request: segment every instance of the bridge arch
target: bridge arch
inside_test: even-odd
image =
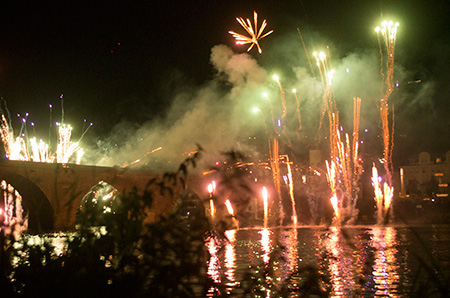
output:
[[[52,231],[54,227],[54,211],[47,197],[38,186],[28,179],[18,174],[10,173],[0,173],[0,181],[4,180],[4,181],[12,186],[22,197],[22,207],[25,213],[28,217],[28,232],[33,233],[40,233]],[[1,198],[2,202],[3,198]]]

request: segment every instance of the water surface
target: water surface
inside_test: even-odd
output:
[[[227,240],[211,238],[206,242],[211,256],[208,262],[208,273],[216,283],[225,283],[229,292],[239,288],[249,272],[253,274],[255,280],[259,282],[266,297],[271,297],[276,290],[285,287],[295,290],[304,282],[300,273],[312,266],[320,275],[322,288],[328,290],[331,297],[355,296],[364,297],[406,297],[419,292],[422,286],[426,288],[427,295],[435,295],[440,282],[445,283],[450,271],[450,225],[435,225],[423,227],[403,227],[395,226],[385,227],[363,226],[341,227],[328,227],[275,228],[267,229],[259,228],[232,230],[226,232]],[[213,297],[217,289],[211,288],[210,293]]]

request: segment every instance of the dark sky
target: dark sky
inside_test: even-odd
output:
[[[425,103],[406,109],[406,100],[399,103],[398,132],[408,133],[404,148],[421,146],[424,150],[450,150],[449,68],[450,38],[449,1],[381,1],[264,1],[167,1],[25,1],[2,1],[0,9],[0,95],[6,100],[11,114],[28,112],[32,120],[46,129],[49,115],[48,103],[54,104],[54,119],[59,118],[60,94],[64,94],[65,117],[75,128],[80,127],[84,118],[93,123],[92,136],[103,137],[118,123],[125,120],[141,124],[164,114],[176,92],[206,84],[214,77],[215,72],[210,63],[211,47],[220,44],[228,45],[237,53],[245,52],[246,46],[236,46],[228,30],[242,31],[235,19],[239,16],[252,17],[253,10],[257,11],[261,19],[268,19],[268,29],[273,29],[274,33],[262,41],[263,52],[260,56],[254,50],[250,53],[262,67],[283,69],[292,64],[287,52],[279,51],[280,44],[288,38],[299,44],[295,55],[305,62],[303,49],[298,39],[297,28],[301,29],[309,48],[323,43],[331,46],[333,58],[338,59],[353,51],[378,51],[378,44],[373,29],[382,19],[391,17],[400,23],[396,49],[396,61],[404,71],[403,82],[419,80],[423,82],[433,81],[433,90]],[[408,88],[408,95],[421,92],[421,85]]]

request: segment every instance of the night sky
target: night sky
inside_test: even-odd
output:
[[[176,122],[174,114],[181,118],[195,107],[187,103],[195,102],[213,87],[218,98],[231,98],[236,90],[229,81],[218,83],[221,71],[211,61],[212,48],[220,44],[232,49],[235,55],[246,53],[247,46],[236,46],[228,30],[245,33],[234,18],[239,17],[252,18],[254,9],[258,12],[260,23],[264,18],[269,23],[267,29],[275,32],[261,41],[262,55],[252,50],[248,57],[269,75],[277,71],[286,89],[299,83],[298,77],[294,79],[298,66],[310,70],[297,29],[301,30],[308,51],[330,47],[331,59],[336,65],[353,57],[371,57],[375,67],[380,64],[377,39],[374,29],[384,19],[391,19],[400,23],[396,46],[396,78],[400,85],[391,98],[395,105],[396,123],[395,156],[405,158],[426,149],[436,156],[450,150],[450,74],[450,3],[446,1],[347,1],[168,1],[63,1],[27,3],[23,1],[3,1],[0,6],[0,95],[5,99],[15,126],[20,120],[14,115],[28,112],[30,121],[35,121],[37,132],[45,136],[49,126],[49,104],[53,105],[53,121],[61,118],[60,94],[64,94],[64,117],[74,128],[74,135],[80,136],[84,119],[94,124],[85,139],[85,147],[106,147],[144,127],[168,126]],[[377,93],[365,103],[365,92],[359,92],[362,83],[356,80],[344,84],[354,87],[354,92],[336,92],[337,97],[361,96],[369,119],[373,113]],[[318,117],[318,111],[305,110],[305,120]],[[158,143],[151,143],[142,152],[158,147]],[[372,123],[371,128],[376,129],[379,123]],[[226,110],[232,113],[233,109],[227,105]],[[173,135],[167,132],[161,138]],[[241,123],[237,127],[246,127]]]

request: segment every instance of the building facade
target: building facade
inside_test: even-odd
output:
[[[418,156],[417,160],[412,161],[410,165],[400,167],[400,197],[406,197],[428,199],[432,200],[442,198],[449,198],[450,168],[450,150],[444,155],[446,156],[432,159],[431,156],[428,152],[421,152]]]

